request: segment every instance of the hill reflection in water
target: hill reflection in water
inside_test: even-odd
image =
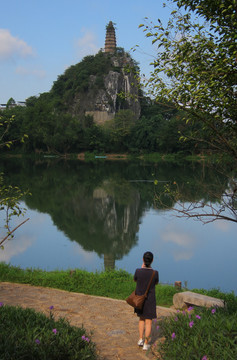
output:
[[[77,161],[51,161],[35,162],[16,160],[1,163],[1,169],[7,176],[7,181],[31,192],[33,196],[27,196],[24,201],[29,210],[27,214],[31,218],[30,222],[19,230],[13,243],[9,243],[0,259],[24,267],[37,267],[48,269],[82,268],[91,271],[113,268],[122,268],[132,273],[136,267],[140,266],[142,253],[148,249],[154,252],[157,266],[160,270],[162,282],[172,282],[176,280],[187,281],[189,286],[207,287],[220,286],[233,289],[228,271],[236,274],[236,266],[232,254],[236,249],[233,226],[223,222],[222,225],[212,224],[204,226],[200,223],[170,217],[171,211],[154,208],[154,192],[162,191],[165,181],[174,181],[185,184],[182,194],[182,201],[189,201],[206,198],[205,184],[214,184],[220,196],[225,187],[225,180],[217,177],[216,173],[197,164],[191,167],[187,164],[155,164],[99,161],[94,163],[85,163]],[[169,198],[164,198],[163,203],[170,209],[173,205]],[[215,272],[221,265],[223,274],[216,276]],[[159,179],[158,187],[153,184],[153,179]]]

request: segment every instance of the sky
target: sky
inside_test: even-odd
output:
[[[11,97],[16,101],[23,101],[31,96],[37,96],[42,93],[50,91],[54,81],[69,67],[81,61],[84,56],[96,54],[100,49],[104,48],[106,25],[111,21],[116,24],[116,30],[117,46],[129,51],[138,44],[140,49],[131,52],[132,57],[138,62],[142,73],[149,75],[150,64],[155,56],[155,51],[150,39],[145,37],[143,30],[138,25],[144,22],[145,16],[151,21],[156,22],[158,18],[165,21],[170,11],[168,8],[162,8],[163,0],[121,0],[117,1],[111,0],[33,0],[0,0],[0,104],[5,104]]]

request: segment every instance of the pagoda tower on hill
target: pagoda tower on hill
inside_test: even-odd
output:
[[[114,53],[114,52],[116,49],[116,38],[114,25],[112,21],[110,21],[108,25],[106,27],[106,31],[105,48],[105,53]]]

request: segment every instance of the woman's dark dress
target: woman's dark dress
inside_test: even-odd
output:
[[[159,281],[159,275],[158,271],[155,271],[155,274],[152,280],[152,282],[146,299],[142,310],[136,309],[135,310],[135,311],[139,317],[142,317],[146,319],[152,319],[157,317],[156,312],[155,286]],[[136,294],[138,295],[142,295],[145,293],[151,277],[152,275],[153,269],[151,268],[140,268],[135,270],[134,279],[136,282]]]

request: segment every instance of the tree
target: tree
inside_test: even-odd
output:
[[[135,123],[136,119],[135,115],[132,110],[126,109],[127,110],[121,110],[116,113],[114,118],[111,123],[112,128],[111,135],[112,143],[113,141],[114,150],[119,152],[122,151],[126,151],[129,147],[129,137],[131,133],[131,129],[132,127]]]
[[[166,27],[159,21],[158,26],[151,23],[146,25],[142,24],[147,37],[153,37],[152,44],[158,44],[158,50],[157,57],[153,64],[154,70],[147,85],[150,86],[150,93],[159,101],[173,104],[177,108],[183,109],[190,114],[190,121],[202,122],[205,129],[209,135],[207,139],[200,138],[196,132],[192,135],[200,141],[206,141],[210,149],[224,152],[237,160],[237,115],[236,111],[237,59],[236,41],[237,35],[236,0],[219,0],[210,7],[213,15],[206,15],[207,23],[194,23],[192,14],[182,14],[178,9],[173,11]],[[206,14],[208,9],[202,8],[203,1],[182,1],[174,0],[181,8],[184,4],[193,10],[195,4],[202,4],[195,11],[200,15]],[[225,16],[226,8],[229,3],[233,13],[228,10],[232,22],[218,20],[218,16]],[[221,10],[215,11],[219,5],[222,9],[223,14],[219,14]]]
[[[13,138],[11,137],[9,137],[10,130],[12,129],[12,126],[15,121],[15,116],[13,115],[8,115],[4,114],[3,116],[0,116],[0,148],[5,147],[10,148],[13,144],[14,143],[19,142],[19,141],[23,143],[28,136],[26,134],[20,135],[19,134]]]
[[[8,101],[6,105],[7,110],[8,109],[15,106],[16,104],[15,100],[11,97]]]
[[[6,234],[0,240],[0,248],[3,248],[3,244],[12,237],[15,230],[25,223],[28,219],[24,220],[17,226],[12,230],[10,226],[10,222],[13,216],[19,216],[24,213],[25,209],[22,209],[19,204],[20,200],[27,192],[23,192],[16,186],[6,186],[4,183],[4,178],[2,172],[0,175],[0,211],[5,211],[6,216],[5,219],[5,224],[4,226],[6,230]],[[14,120],[13,116],[9,118],[5,117],[5,118],[0,117],[0,127],[1,131],[0,140],[0,147],[5,146],[9,148],[15,142],[20,140],[24,142],[25,134],[21,139],[7,140],[6,142],[4,138],[8,135],[11,125]]]
[[[202,131],[198,128],[191,133],[190,137],[200,143],[205,143],[208,150],[217,153],[220,158],[226,155],[232,164],[234,170],[237,164],[237,90],[237,49],[236,45],[237,35],[237,0],[218,0],[214,2],[210,0],[175,0],[171,2],[177,3],[177,8],[171,12],[171,16],[165,27],[159,19],[157,24],[149,23],[141,24],[147,37],[152,38],[152,43],[157,45],[157,56],[153,64],[154,69],[147,84],[151,95],[159,102],[165,102],[185,111],[188,116],[185,123],[193,122],[201,125]],[[230,209],[228,220],[237,222],[237,188],[236,171],[228,173],[228,187],[218,207],[214,209],[209,203],[211,212],[203,211],[204,203],[194,204],[188,209],[184,207],[179,209],[183,215],[205,219],[205,217],[215,220],[220,218],[220,213],[224,216],[225,210]],[[167,191],[177,199],[178,193],[170,188]],[[184,8],[192,11],[185,14],[181,12]],[[181,136],[181,140],[187,140],[185,136]]]

